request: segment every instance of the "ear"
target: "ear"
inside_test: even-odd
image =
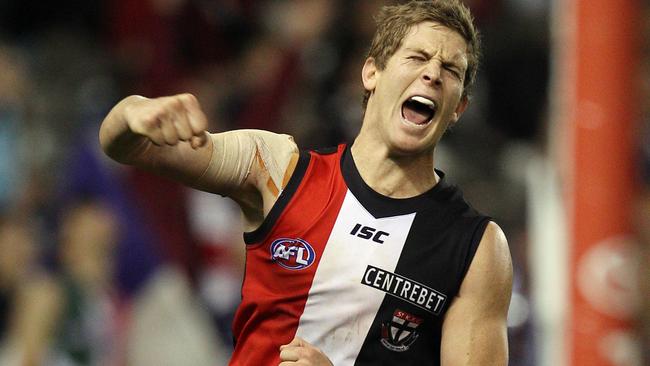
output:
[[[376,82],[377,72],[378,70],[375,61],[373,57],[366,58],[366,60],[362,69],[362,79],[364,87],[368,92],[373,92],[376,86]]]
[[[467,95],[463,95],[456,108],[454,113],[452,117],[451,124],[452,124],[456,123],[467,108],[469,104],[469,98]]]

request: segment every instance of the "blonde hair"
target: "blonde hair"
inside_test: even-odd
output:
[[[377,29],[372,41],[368,56],[374,58],[375,63],[379,70],[383,70],[386,66],[390,57],[394,55],[401,46],[404,39],[412,27],[423,22],[431,21],[441,24],[457,32],[468,42],[468,65],[465,75],[463,89],[463,96],[469,96],[474,82],[480,59],[480,36],[474,25],[472,16],[468,8],[459,0],[412,0],[404,4],[383,7],[375,19],[377,25]],[[365,109],[371,92],[366,91],[363,102],[363,106]]]

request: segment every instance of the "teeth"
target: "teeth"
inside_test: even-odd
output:
[[[410,98],[410,100],[415,101],[428,106],[430,107],[434,107],[435,105],[435,103],[431,100],[424,97],[418,96],[414,96]]]

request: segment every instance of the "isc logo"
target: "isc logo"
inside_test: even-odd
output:
[[[271,257],[272,260],[284,268],[292,270],[300,270],[309,267],[314,262],[315,256],[315,252],[309,243],[301,239],[280,238],[274,241],[270,247]]]
[[[381,244],[385,243],[382,237],[391,235],[388,233],[383,231],[379,231],[376,229],[368,226],[364,226],[360,224],[356,224],[350,233],[351,234],[363,239],[370,239],[375,242]]]

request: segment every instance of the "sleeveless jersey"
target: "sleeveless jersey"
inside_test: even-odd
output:
[[[242,288],[242,299],[233,323],[235,348],[230,365],[262,366],[279,364],[279,346],[288,343],[297,335],[321,349],[336,366],[355,365],[435,365],[440,363],[440,346],[443,317],[457,293],[471,262],[489,219],[476,211],[465,202],[459,189],[447,183],[443,173],[438,171],[441,179],[432,189],[414,198],[396,199],[378,194],[362,180],[347,145],[329,151],[301,152],[298,164],[289,182],[261,226],[255,231],[243,234],[247,246],[245,275]]]

